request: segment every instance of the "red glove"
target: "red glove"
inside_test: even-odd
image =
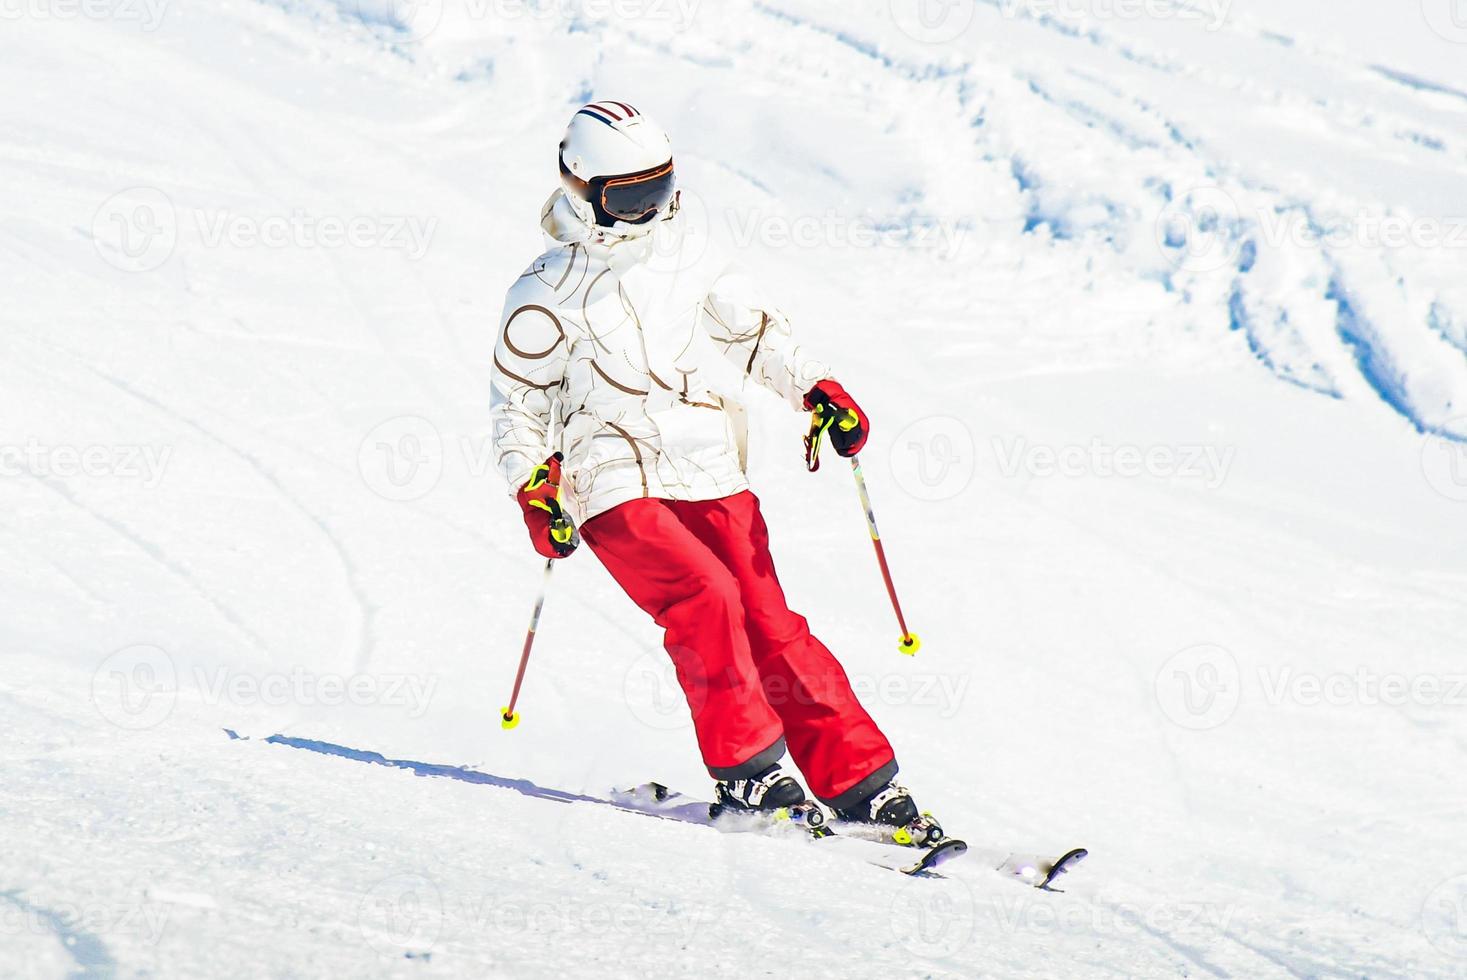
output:
[[[556,453],[534,469],[527,483],[517,493],[516,498],[521,505],[534,548],[544,557],[553,559],[569,556],[579,544],[579,536],[574,524],[562,509],[559,498],[562,454]]]
[[[869,433],[869,419],[847,392],[835,380],[827,379],[816,384],[804,398],[805,407],[812,411],[811,429],[805,440],[806,446],[807,467],[812,471],[818,469],[820,441],[827,433],[833,446],[840,456],[849,457],[859,452],[865,444]]]

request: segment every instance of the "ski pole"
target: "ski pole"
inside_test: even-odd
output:
[[[884,581],[896,615],[902,634],[899,644],[899,651],[905,655],[914,656],[920,648],[920,641],[916,634],[908,629],[901,609],[877,525],[858,455],[851,455],[850,461],[873,544]]]
[[[501,724],[503,729],[508,730],[515,728],[521,719],[514,709],[518,699],[548,589],[550,577],[554,564],[554,559],[547,559],[541,589],[535,605],[525,640],[509,703],[501,711]]]

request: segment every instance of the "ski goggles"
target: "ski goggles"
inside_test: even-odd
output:
[[[608,227],[619,221],[634,224],[641,224],[651,220],[671,202],[676,188],[675,174],[672,161],[650,169],[631,174],[582,180],[569,170],[562,159],[560,165],[561,179],[569,192],[593,205],[597,225]]]

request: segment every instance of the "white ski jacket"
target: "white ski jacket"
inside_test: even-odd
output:
[[[684,500],[716,499],[747,489],[742,450],[742,407],[714,395],[700,379],[699,366],[709,349],[720,348],[745,373],[801,410],[805,393],[830,374],[825,364],[805,356],[793,340],[787,318],[762,300],[748,276],[732,271],[709,240],[708,229],[685,209],[673,208],[644,238],[600,240],[557,190],[541,213],[549,246],[508,291],[494,355],[492,422],[496,460],[512,491],[526,483],[532,469],[558,449],[564,454],[562,496],[573,517],[583,521],[628,500],[645,497]]]

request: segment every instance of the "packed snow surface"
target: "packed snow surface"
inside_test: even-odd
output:
[[[1467,958],[1467,860],[1462,783],[1467,714],[1467,21],[1451,0],[1366,5],[1304,0],[861,0],[542,0],[110,0],[93,4],[25,0],[0,6],[0,467],[0,975],[22,977],[1041,976],[1452,977]],[[800,416],[751,390],[752,466],[787,593],[839,657],[898,748],[905,784],[975,849],[942,880],[908,880],[818,843],[715,831],[611,807],[612,790],[654,778],[699,796],[710,789],[656,631],[586,552],[556,565],[514,732],[498,725],[542,572],[491,462],[487,421],[491,351],[504,290],[542,247],[537,226],[565,119],[591,97],[631,101],[672,131],[686,207],[702,208],[875,420],[863,465],[920,655],[902,657],[849,473],[838,459],[803,473]],[[1081,844],[1092,854],[1056,895],[1029,890],[985,865]]]

